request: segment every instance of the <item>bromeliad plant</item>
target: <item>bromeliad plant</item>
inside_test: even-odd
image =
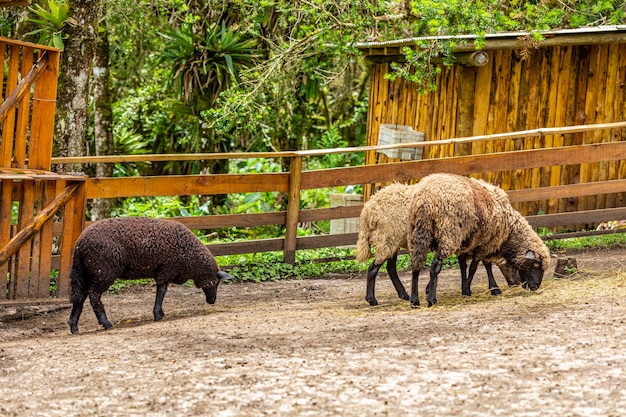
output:
[[[67,25],[75,26],[77,23],[75,19],[69,17],[70,6],[66,0],[47,0],[49,11],[39,5],[29,8],[29,11],[35,14],[38,18],[30,18],[27,20],[39,26],[38,28],[25,35],[34,35],[39,34],[39,43],[56,47],[62,51],[64,50],[64,42],[69,36],[64,32]]]
[[[170,28],[160,34],[164,40],[164,48],[159,61],[171,67],[173,75],[171,79],[171,83],[184,103],[188,103],[193,100],[203,100],[205,109],[213,106],[220,93],[231,86],[232,82],[238,80],[240,69],[250,65],[254,58],[258,56],[256,50],[256,40],[245,37],[242,33],[234,31],[222,24],[213,24],[207,27],[204,36],[195,33],[191,23],[185,23],[178,29]]]

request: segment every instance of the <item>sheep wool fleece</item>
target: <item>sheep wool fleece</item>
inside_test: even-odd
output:
[[[374,263],[380,265],[395,254],[402,247],[407,248],[407,235],[410,230],[409,213],[410,203],[414,193],[417,189],[416,185],[409,185],[398,183],[393,183],[381,189],[364,204],[360,217],[360,228],[356,248],[356,261],[365,262],[371,255],[372,246],[376,249]]]
[[[541,260],[543,271],[547,269],[550,257],[549,250],[526,221],[511,205],[505,192],[500,188],[483,181],[452,174],[430,174],[418,183],[419,188],[412,200],[410,213],[411,229],[409,243],[414,269],[422,269],[428,250],[438,250],[443,259],[453,254],[472,253],[475,258],[494,261],[496,257],[504,257],[509,262],[519,268],[529,261],[519,255],[521,248],[527,248],[534,251]]]
[[[199,289],[218,285],[219,279],[217,275],[219,268],[209,249],[184,225],[174,221],[134,217],[105,219],[94,223],[83,231],[76,243],[75,252],[80,252],[85,270],[93,279],[93,289],[100,292],[106,291],[114,279],[154,278],[160,281],[181,284],[192,278]]]

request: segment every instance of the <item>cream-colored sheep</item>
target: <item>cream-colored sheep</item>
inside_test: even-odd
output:
[[[394,183],[380,190],[364,204],[360,217],[360,228],[356,248],[356,259],[360,262],[366,262],[371,256],[371,248],[375,248],[374,260],[368,268],[367,281],[366,300],[373,306],[378,304],[374,294],[376,276],[381,266],[387,261],[387,271],[399,297],[408,301],[409,296],[399,278],[396,267],[397,255],[400,248],[407,247],[407,235],[409,231],[408,209],[416,186]]]
[[[430,280],[426,289],[428,305],[436,304],[436,293],[437,277],[441,269],[443,260],[452,254],[469,253],[476,259],[491,261],[501,258],[519,271],[522,282],[533,291],[539,288],[545,271],[549,268],[550,254],[548,249],[523,216],[513,209],[505,192],[499,188],[481,181],[453,174],[432,174],[420,180],[411,203],[409,219],[411,224],[408,240],[409,252],[412,257],[412,265],[415,272],[412,281],[411,304],[415,306],[420,305],[417,290],[419,271],[424,265],[428,251],[436,251],[430,270]]]
[[[365,203],[360,216],[360,229],[356,247],[356,259],[360,262],[366,262],[371,256],[372,248],[375,249],[374,259],[367,271],[367,279],[366,300],[373,306],[378,303],[375,297],[375,280],[380,267],[387,261],[387,271],[399,297],[408,301],[409,297],[398,275],[396,266],[399,249],[407,247],[407,235],[410,230],[409,214],[410,204],[414,194],[419,188],[415,185],[394,183],[381,189]],[[467,268],[466,260],[471,254],[460,254],[459,259],[462,277],[462,295],[471,295],[470,287],[479,259],[474,257],[471,265],[469,277],[466,272]],[[506,267],[503,262],[497,262],[509,285],[519,284],[515,269]],[[489,287],[493,295],[502,294],[493,276],[491,264],[485,263],[489,281]]]

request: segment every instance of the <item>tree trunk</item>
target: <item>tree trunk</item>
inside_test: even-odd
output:
[[[95,47],[97,18],[99,5],[97,0],[77,0],[71,3],[70,15],[76,25],[69,25],[66,32],[69,36],[64,43],[65,49],[61,56],[59,84],[58,91],[53,156],[82,156],[85,152],[85,145],[89,114],[89,87]],[[58,165],[56,171],[81,171],[81,166],[66,166]]]
[[[108,33],[104,16],[100,20],[100,27],[105,29],[99,31],[96,41],[93,69],[94,120],[94,129],[95,151],[95,155],[110,155],[114,153],[112,130],[112,113],[110,96],[109,91],[109,48]],[[110,217],[114,202],[110,199],[95,199],[92,204],[91,211],[91,218],[93,221],[105,218]],[[113,166],[110,164],[96,164],[96,177],[111,177],[113,173]]]

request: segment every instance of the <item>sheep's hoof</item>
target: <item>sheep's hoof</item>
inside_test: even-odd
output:
[[[78,332],[78,327],[76,326],[70,326],[71,333],[73,334],[77,334]]]
[[[378,305],[378,303],[376,299],[374,298],[366,298],[366,301],[368,301],[370,305],[370,306],[374,306]]]
[[[107,330],[111,328],[112,328],[112,324],[109,322],[105,323],[103,323],[102,326],[103,326],[105,330]]]
[[[469,290],[465,291],[464,289],[462,292],[462,296],[468,296],[468,297],[472,295],[471,291]]]
[[[403,295],[399,295],[399,299],[400,298],[404,300],[409,300],[410,298],[408,294],[401,294]]]
[[[500,289],[498,288],[495,288],[491,289],[491,294],[492,296],[501,295],[502,293]]]
[[[436,299],[432,301],[429,300],[428,303],[428,307],[431,307],[437,304],[437,300]]]
[[[419,299],[414,299],[416,300],[410,300],[410,304],[412,308],[416,308],[420,307],[420,304]]]

